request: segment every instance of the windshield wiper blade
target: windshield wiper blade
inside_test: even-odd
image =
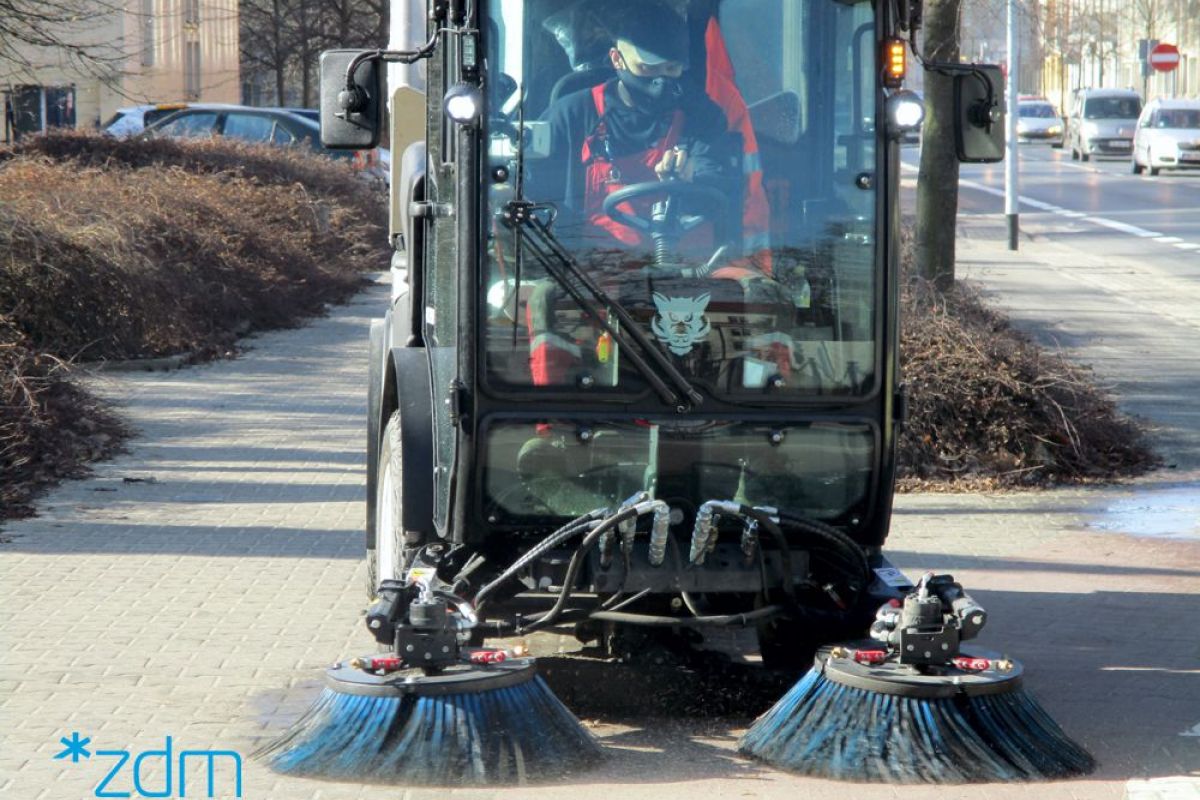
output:
[[[503,217],[504,223],[513,229],[526,249],[555,281],[615,340],[625,354],[664,402],[674,406],[677,413],[686,413],[703,402],[703,397],[668,357],[652,343],[629,312],[588,275],[565,248],[536,212],[548,208],[523,200],[513,200],[504,207]],[[602,306],[620,321],[620,326],[613,325]],[[674,388],[662,379],[664,373]]]

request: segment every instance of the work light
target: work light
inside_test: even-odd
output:
[[[891,94],[887,99],[887,112],[889,128],[889,133],[893,138],[898,137],[905,132],[917,129],[922,123],[924,116],[924,109],[922,100],[914,91],[900,90]]]
[[[444,110],[448,117],[457,124],[464,125],[474,125],[479,117],[482,104],[481,94],[478,87],[465,83],[457,83],[449,89],[444,98]]]

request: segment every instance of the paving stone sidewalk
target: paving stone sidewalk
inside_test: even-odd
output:
[[[40,517],[8,525],[0,557],[0,794],[20,800],[91,798],[113,759],[54,759],[73,732],[91,739],[91,750],[162,751],[167,735],[178,749],[224,748],[245,754],[296,717],[318,690],[320,669],[334,658],[370,647],[361,625],[364,364],[367,326],[386,304],[387,288],[377,285],[308,327],[254,338],[242,358],[171,373],[110,375],[98,380],[140,430],[128,453],[46,497]],[[993,613],[987,643],[1022,656],[1030,665],[1030,684],[1060,721],[1099,756],[1102,769],[1086,780],[1046,785],[985,786],[938,789],[939,798],[1122,798],[1130,778],[1152,781],[1128,796],[1189,798],[1200,769],[1200,738],[1179,735],[1200,724],[1200,541],[1132,536],[1102,526],[1116,517],[1105,511],[1158,490],[1152,482],[1118,489],[1001,496],[916,496],[901,498],[892,543],[894,556],[905,569],[953,568]],[[280,778],[247,758],[243,797],[294,800],[298,798],[674,798],[695,797],[916,798],[930,795],[924,787],[850,786],[789,776],[743,761],[732,750],[745,720],[637,719],[596,723],[610,756],[600,768],[557,785],[479,790],[403,789]],[[165,787],[164,759],[151,757],[143,764],[143,789]],[[217,769],[217,797],[233,797],[232,771]],[[203,796],[203,770],[187,773],[189,797]],[[128,769],[106,788],[132,792]]]

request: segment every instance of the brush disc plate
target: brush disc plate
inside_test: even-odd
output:
[[[500,663],[484,665],[465,664],[452,666],[433,674],[426,674],[420,669],[409,669],[379,675],[351,666],[349,662],[338,662],[325,671],[325,679],[328,687],[337,693],[383,697],[398,697],[404,695],[427,697],[466,694],[488,691],[520,685],[533,679],[537,675],[533,658],[511,658]]]
[[[981,671],[965,671],[953,666],[917,668],[891,661],[880,664],[860,664],[850,655],[835,658],[831,655],[835,646],[824,647],[817,653],[816,666],[829,680],[847,686],[874,692],[907,697],[929,698],[950,697],[962,694],[975,696],[1011,692],[1021,687],[1023,670],[1020,663],[991,651],[964,645],[961,649],[961,655],[969,658],[990,660],[991,668]],[[874,650],[881,647],[876,641],[861,641],[838,645],[852,653],[854,649]],[[1002,662],[1009,667],[1002,670],[996,666]]]

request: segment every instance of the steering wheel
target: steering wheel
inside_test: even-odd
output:
[[[717,229],[716,241],[724,241],[730,204],[729,198],[713,187],[673,179],[664,181],[652,181],[632,184],[608,195],[603,202],[603,212],[617,222],[649,235],[656,243],[656,259],[660,264],[665,258],[665,247],[675,243],[683,234],[710,220]],[[620,208],[622,204],[649,196],[662,196],[663,201],[656,203],[649,218],[626,212]],[[680,200],[700,205],[703,213],[684,216],[678,210]]]

